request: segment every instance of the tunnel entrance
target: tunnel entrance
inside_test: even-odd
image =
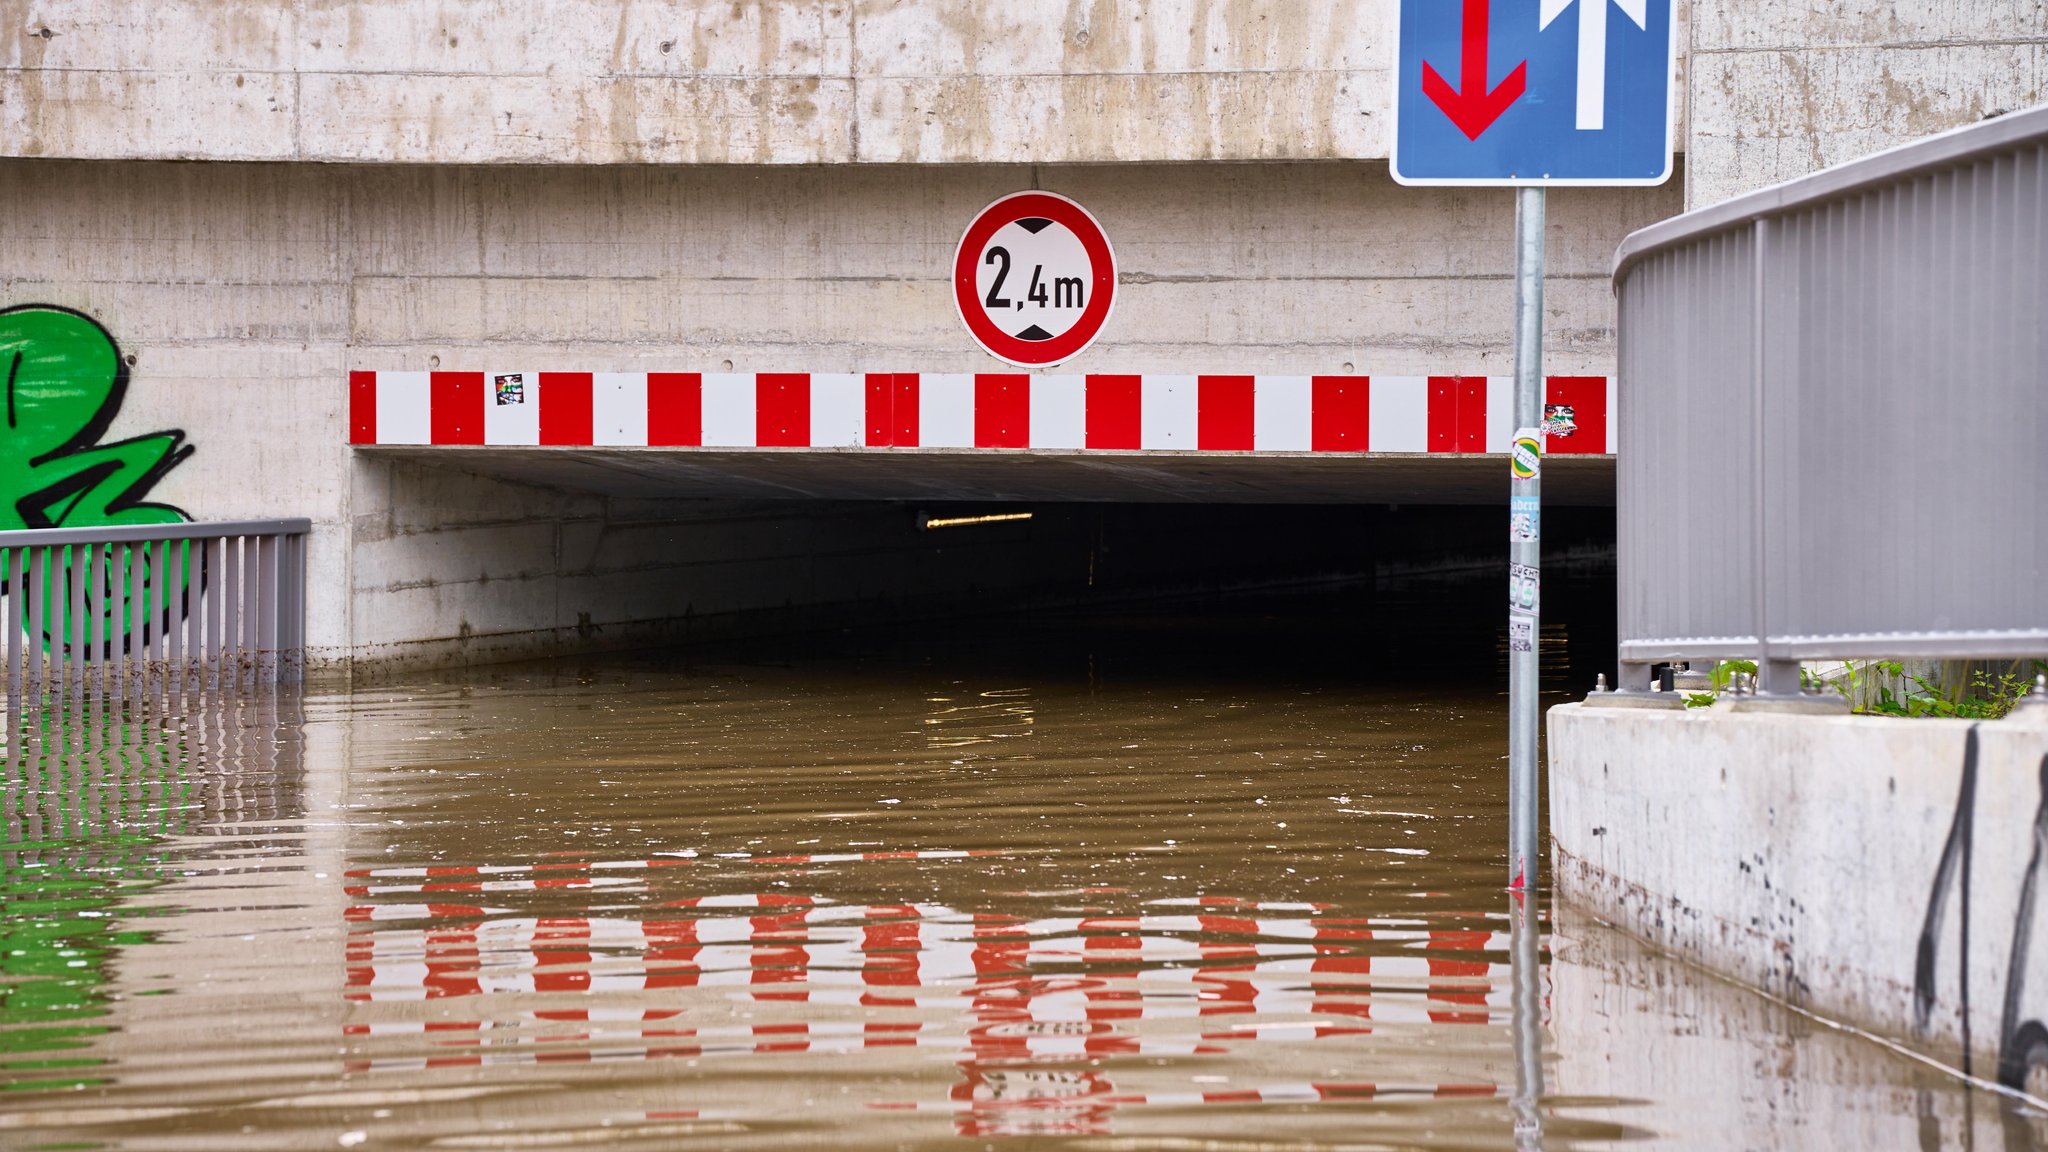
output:
[[[1123,660],[1218,643],[1214,628],[1254,638],[1237,659],[1251,664],[1505,683],[1506,512],[1497,502],[1387,499],[1418,474],[1439,491],[1474,470],[1472,460],[1354,464],[1245,474],[1288,485],[1289,500],[1256,500],[1216,478],[1215,461],[1179,461],[1203,488],[1177,500],[1083,499],[1085,487],[1048,499],[984,498],[969,483],[932,483],[931,498],[780,498],[663,496],[670,474],[592,488],[554,453],[528,453],[516,474],[483,474],[380,452],[358,456],[358,504],[387,510],[383,517],[358,517],[354,614],[358,650],[395,669],[603,651],[696,649],[707,645],[788,652],[841,634],[873,638],[943,630],[959,643],[1033,630],[1050,646],[1098,630]],[[1614,509],[1601,503],[1598,471],[1579,472],[1545,516],[1545,686],[1581,690],[1613,659]],[[1349,486],[1369,495],[1355,502],[1318,501],[1298,477],[1312,474],[1327,496]],[[1497,460],[1487,460],[1488,492],[1504,490]],[[1021,463],[1022,457],[974,461],[982,469]]]
[[[952,574],[953,594],[902,604],[885,619],[847,618],[713,642],[712,657],[774,660],[932,658],[935,650],[949,650],[963,667],[1089,665],[1093,674],[1280,682],[1447,684],[1488,691],[1506,686],[1505,536],[1500,509],[1473,506],[1053,504],[924,503],[899,506],[906,523],[918,526],[919,566]],[[1542,683],[1545,692],[1584,692],[1601,671],[1611,675],[1615,631],[1613,510],[1595,507],[1555,509],[1547,518]]]

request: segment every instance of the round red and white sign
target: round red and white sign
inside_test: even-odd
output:
[[[965,325],[985,350],[1005,362],[1024,367],[1042,367],[1064,362],[1084,350],[1101,332],[1112,310],[1117,280],[1113,250],[1098,221],[1079,204],[1056,194],[1033,191],[1005,196],[983,209],[967,227],[956,252],[953,275],[955,302]]]

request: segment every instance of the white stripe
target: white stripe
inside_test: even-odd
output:
[[[820,448],[859,447],[863,445],[865,428],[865,377],[853,374],[812,374],[811,379],[810,446]]]
[[[1427,982],[1431,976],[1428,958],[1420,956],[1394,955],[1374,955],[1372,967],[1374,979],[1392,982],[1406,981]]]
[[[594,373],[592,388],[593,444],[609,446],[646,446],[648,439],[648,393],[647,376],[643,373]]]
[[[753,447],[756,442],[756,386],[753,374],[707,374],[702,377],[702,444],[706,447]]]
[[[1261,376],[1254,380],[1254,449],[1258,451],[1309,451],[1311,447],[1312,415],[1312,379],[1305,376]]]
[[[1078,375],[1042,375],[1032,377],[1030,385],[1030,448],[1051,450],[1078,449],[1085,447],[1086,402],[1085,397],[1085,377]]]
[[[1511,447],[1514,429],[1514,417],[1513,402],[1514,382],[1511,377],[1487,377],[1486,389],[1485,451],[1489,453],[1506,453]]]
[[[1198,444],[1198,377],[1190,375],[1146,375],[1141,380],[1140,445],[1142,449],[1194,450]]]
[[[430,374],[426,372],[380,372],[376,374],[375,395],[376,442],[380,444],[429,444],[431,440],[431,395]]]
[[[974,376],[962,374],[925,374],[920,377],[919,394],[919,446],[924,447],[974,447]]]
[[[539,444],[540,385],[537,372],[519,369],[498,369],[485,372],[484,380],[484,443],[490,445],[530,446]],[[499,377],[509,377],[511,385],[504,393],[505,402],[500,403]]]
[[[1427,452],[1428,381],[1426,377],[1374,376],[1369,381],[1368,450],[1376,452]]]

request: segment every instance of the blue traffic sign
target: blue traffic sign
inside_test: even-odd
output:
[[[1392,173],[1400,183],[1427,185],[1652,185],[1664,182],[1671,173],[1675,42],[1672,0],[1400,0]]]

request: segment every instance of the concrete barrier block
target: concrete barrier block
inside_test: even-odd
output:
[[[1558,893],[1654,943],[1799,1005],[1893,1038],[1991,1079],[2015,1061],[2039,1060],[2034,1076],[2048,1076],[2048,917],[2037,906],[2048,894],[2048,728],[2020,722],[1781,715],[1713,709],[1677,713],[1564,706],[1549,713],[1551,823]]]

